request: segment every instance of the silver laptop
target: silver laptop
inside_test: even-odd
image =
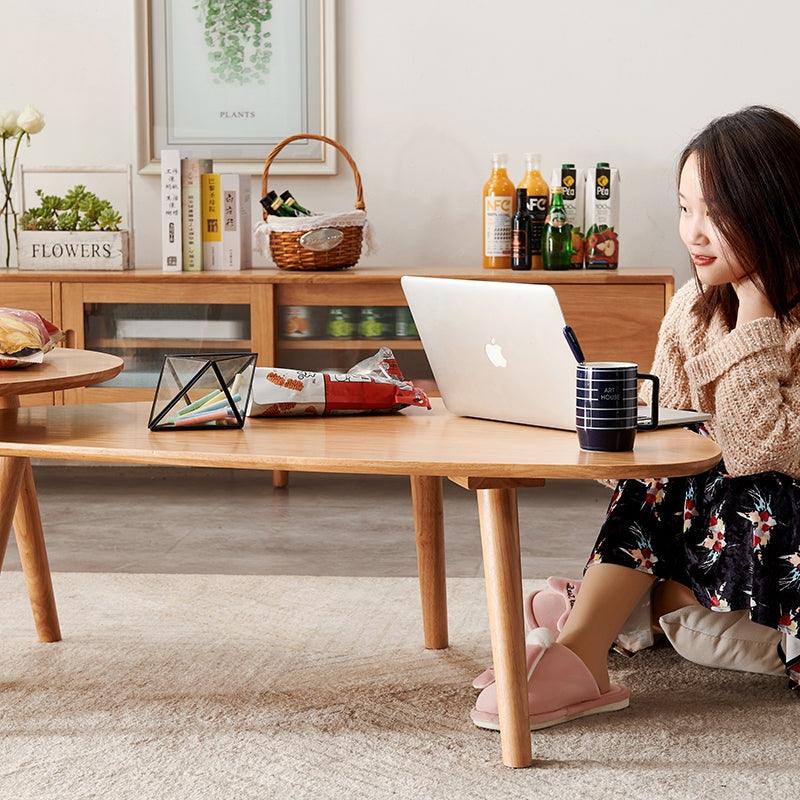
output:
[[[576,362],[563,334],[565,322],[555,291],[545,285],[403,276],[401,283],[445,407],[454,414],[575,431]],[[709,418],[708,414],[659,408],[659,426],[684,425]]]

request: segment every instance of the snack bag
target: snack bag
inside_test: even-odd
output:
[[[430,403],[425,393],[404,379],[392,351],[388,348],[381,348],[376,354],[358,363],[346,373],[324,373],[275,368],[257,368],[254,375],[251,404],[247,416],[308,416],[361,413],[381,413],[394,412],[411,405],[430,408]]]
[[[42,363],[45,353],[54,347],[63,337],[63,331],[35,312],[9,308],[0,308],[0,368],[23,367]]]

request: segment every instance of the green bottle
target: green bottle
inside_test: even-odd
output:
[[[260,201],[262,206],[266,209],[268,214],[272,214],[276,216],[295,217],[299,214],[288,207],[275,191],[270,191],[265,198]]]
[[[299,204],[288,190],[282,192],[280,196],[285,206],[291,210],[297,212],[301,215],[311,215],[311,212]]]
[[[563,187],[557,186],[552,189],[552,199],[542,237],[542,254],[544,269],[549,270],[567,270],[571,268],[572,246],[572,227],[568,222],[563,200]]]

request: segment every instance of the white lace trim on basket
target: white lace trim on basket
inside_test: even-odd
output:
[[[253,229],[256,251],[262,255],[270,265],[274,265],[269,242],[270,231],[283,232],[290,232],[302,230],[313,230],[331,227],[335,228],[346,227],[363,227],[362,246],[361,256],[370,255],[376,252],[376,247],[372,227],[367,219],[366,212],[361,210],[339,213],[323,213],[309,216],[297,217],[279,217],[270,215],[269,221],[260,221]]]

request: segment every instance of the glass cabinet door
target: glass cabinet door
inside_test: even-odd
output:
[[[220,284],[192,280],[187,286],[162,284],[153,281],[138,283],[120,282],[65,284],[62,288],[62,304],[65,327],[71,330],[76,347],[101,351],[121,356],[125,369],[111,381],[75,391],[66,400],[73,402],[91,402],[151,400],[165,355],[209,353],[257,353],[259,365],[274,364],[275,354],[273,287],[267,284]]]
[[[385,346],[392,350],[405,377],[427,392],[436,393],[430,368],[410,312],[405,305],[336,305],[334,296],[328,304],[281,304],[278,310],[278,365],[284,367],[303,370],[345,372],[358,362]]]
[[[125,361],[125,368],[119,375],[100,386],[126,388],[155,388],[165,354],[192,354],[210,352],[242,353],[251,350],[250,309],[248,304],[185,304],[117,303],[84,303],[84,347],[118,355]]]

